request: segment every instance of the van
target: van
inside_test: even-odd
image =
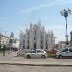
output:
[[[56,54],[56,58],[58,58],[62,59],[64,57],[70,57],[71,59],[72,55],[72,48],[63,48],[62,50],[57,52]]]

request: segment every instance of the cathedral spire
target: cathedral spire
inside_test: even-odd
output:
[[[20,32],[21,33],[22,33],[21,29]]]
[[[41,21],[39,17],[39,23],[41,26]]]
[[[40,26],[41,26],[41,22],[40,17],[38,22],[37,20],[37,25]]]
[[[32,28],[32,23],[30,23],[30,28]]]

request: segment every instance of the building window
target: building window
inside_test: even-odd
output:
[[[29,43],[29,39],[28,42],[26,43]]]
[[[40,42],[43,43],[43,41]]]
[[[34,44],[34,49],[36,49],[36,44]]]
[[[46,46],[46,49],[48,49],[48,46]]]
[[[47,41],[46,42],[47,44]]]
[[[43,46],[41,46],[41,49],[43,49]]]
[[[34,40],[36,40],[36,37],[34,37]]]
[[[29,49],[29,46],[27,46],[27,49]]]

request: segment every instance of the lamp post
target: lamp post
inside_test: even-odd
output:
[[[65,9],[60,12],[61,15],[65,17],[66,25],[66,36],[65,34],[66,40],[66,45],[69,45],[68,40],[67,28],[67,18],[70,14],[71,16],[71,10],[68,8],[66,11]]]

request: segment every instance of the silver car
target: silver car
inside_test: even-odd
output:
[[[71,59],[72,55],[72,48],[63,48],[62,50],[56,53],[56,58],[57,58],[70,57]]]
[[[28,58],[46,58],[47,57],[47,53],[43,50],[37,49],[36,50],[32,50],[26,53],[25,52],[25,57]]]

